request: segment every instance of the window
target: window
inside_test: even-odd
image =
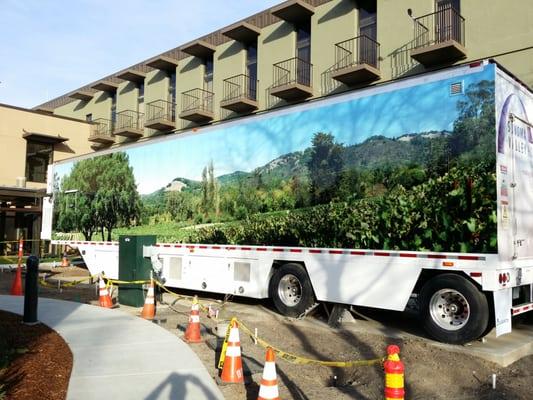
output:
[[[214,68],[213,64],[213,60],[212,58],[208,58],[204,60],[204,90],[206,90],[212,92],[213,90],[213,72]]]
[[[27,141],[26,162],[26,177],[27,181],[45,183],[47,178],[47,166],[53,162],[53,144],[33,141]]]
[[[111,99],[111,122],[112,126],[114,126],[116,122],[117,117],[116,116],[116,102],[117,98],[116,97],[116,93],[113,93]]]
[[[88,122],[92,122],[92,113],[90,113],[86,115],[86,121]]]
[[[168,101],[173,104],[177,103],[176,102],[176,73],[174,72],[172,73],[171,73],[169,77],[168,96]]]
[[[140,113],[144,114],[144,93],[145,89],[144,82],[142,82],[138,84],[138,92],[137,107],[137,111]]]
[[[246,94],[250,99],[256,99],[257,81],[257,45],[258,44],[254,43],[247,46],[246,53],[246,73],[249,79]]]
[[[377,49],[374,41],[377,41],[377,12],[376,1],[361,1],[359,8],[359,35],[364,37],[360,39],[359,52],[359,61],[371,65],[377,65]]]
[[[440,11],[447,8],[452,8],[456,10],[458,12],[460,12],[460,0],[436,0],[435,9],[436,11]]]
[[[309,86],[311,81],[311,33],[310,21],[305,22],[296,26],[296,74],[297,82],[304,85]]]

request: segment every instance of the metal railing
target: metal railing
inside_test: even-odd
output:
[[[195,110],[208,112],[213,113],[213,103],[214,93],[198,88],[197,88],[182,93],[182,112],[190,111]]]
[[[144,130],[144,114],[131,110],[125,110],[117,113],[117,120],[114,127],[114,131],[127,130]]]
[[[112,122],[107,119],[100,118],[92,121],[93,126],[91,131],[90,138],[98,136],[102,137],[103,136],[109,137],[110,139],[114,139],[113,131],[112,126]]]
[[[223,81],[224,84],[223,89],[223,97],[222,101],[226,101],[231,100],[244,98],[256,101],[257,97],[257,80],[251,79],[251,77],[244,74],[240,74],[235,76],[228,78]]]
[[[146,104],[146,122],[158,120],[165,120],[175,122],[176,115],[175,114],[175,104],[164,100],[157,100]]]
[[[312,83],[312,71],[313,65],[305,60],[296,57],[274,64],[273,67],[273,88],[291,84],[301,84],[310,87]]]
[[[360,36],[347,40],[335,44],[335,63],[333,71],[362,64],[367,64],[378,69],[379,69],[380,44],[371,38],[365,35],[360,35]]]
[[[458,11],[451,7],[450,7],[419,17],[414,20],[414,48],[429,46],[453,40],[464,46],[465,40],[465,19],[460,15]]]

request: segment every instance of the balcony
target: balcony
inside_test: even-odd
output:
[[[112,132],[112,124],[110,120],[104,119],[97,119],[93,121],[92,120],[93,126],[88,140],[92,142],[99,143],[105,145],[113,144],[116,141]]]
[[[312,84],[312,64],[302,59],[296,57],[274,64],[273,67],[273,84],[270,90],[270,94],[287,101],[302,100],[313,95]]]
[[[258,109],[257,96],[257,80],[253,79],[247,75],[241,74],[226,79],[222,82],[224,83],[223,90],[223,98],[221,102],[221,107],[238,113],[245,113],[254,111]]]
[[[175,129],[175,104],[167,101],[161,100],[157,100],[146,104],[146,114],[145,127],[161,131],[171,130]]]
[[[377,42],[365,35],[363,35],[335,44],[335,64],[331,73],[332,78],[349,86],[372,81],[380,78],[379,61],[379,54],[380,46]]]
[[[182,93],[182,111],[179,116],[180,118],[197,123],[206,123],[214,119],[213,106],[214,93],[198,88]]]
[[[453,62],[466,57],[465,40],[465,20],[455,9],[451,7],[414,19],[414,48],[411,53],[411,57],[425,66],[430,66],[444,63]]]
[[[126,110],[117,113],[116,115],[117,119],[114,128],[114,134],[117,135],[135,139],[143,136],[144,132],[144,124],[143,126],[144,114],[131,110]]]

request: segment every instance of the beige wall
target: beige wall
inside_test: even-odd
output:
[[[182,60],[177,68],[176,83],[176,115],[177,117],[176,126],[179,130],[190,126],[194,126],[194,124],[182,119],[178,117],[182,110],[183,105],[182,102],[182,93],[194,89],[203,87],[204,67],[202,63],[202,59],[192,56]],[[215,65],[214,70],[218,67]]]
[[[237,115],[237,114],[220,108],[219,106],[224,94],[224,80],[239,74],[245,74],[246,51],[244,47],[240,42],[234,41],[230,41],[218,47],[215,56],[214,80],[213,87],[215,95],[214,102],[215,119],[230,117]]]
[[[483,0],[461,0],[461,14],[465,19],[465,30],[467,59],[457,62],[465,62],[531,46],[533,35],[533,0],[493,1],[489,8]],[[427,71],[410,57],[413,44],[414,22],[406,10],[411,9],[414,18],[434,12],[434,0],[377,0],[377,40],[380,44],[380,63],[381,79],[373,84]],[[349,89],[326,77],[325,73],[335,62],[335,43],[358,36],[358,19],[357,0],[333,0],[316,8],[311,20],[312,34],[313,92],[316,97],[336,91]],[[258,102],[260,111],[284,103],[276,98],[266,94],[273,81],[273,64],[295,56],[295,35],[293,26],[286,22],[279,22],[262,29],[258,42]],[[240,43],[230,41],[219,46],[214,55],[214,102],[215,122],[232,114],[219,108],[223,93],[223,79],[244,72],[245,53]],[[190,57],[182,60],[177,68],[176,97],[176,115],[182,111],[182,92],[202,87],[203,69],[200,58]],[[93,118],[109,118],[111,101],[101,91],[88,103],[76,100],[55,110],[55,114],[84,119],[87,113],[93,113]],[[520,53],[504,55],[496,59],[528,85],[533,87],[533,49]],[[167,99],[168,77],[165,71],[151,71],[145,81],[145,103],[159,99]],[[136,106],[137,90],[125,90],[133,84],[122,83],[116,104],[118,111]],[[178,118],[176,125],[179,130],[194,125]],[[146,128],[145,135],[149,136],[154,132]]]
[[[88,141],[91,125],[84,122],[65,119],[46,115],[31,111],[0,105],[0,186],[15,186],[17,177],[24,177],[26,165],[26,141],[23,137],[24,131],[64,137],[70,139],[62,144],[55,144],[53,158],[55,162],[60,160],[91,152],[90,144]],[[45,188],[46,184],[31,182],[27,182],[27,188]]]

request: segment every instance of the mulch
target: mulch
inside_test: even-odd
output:
[[[6,368],[0,370],[0,399],[19,400],[65,400],[72,367],[72,354],[67,344],[55,331],[42,324],[31,326],[22,324],[22,317],[8,312],[0,311],[0,352],[9,353],[11,360]]]

